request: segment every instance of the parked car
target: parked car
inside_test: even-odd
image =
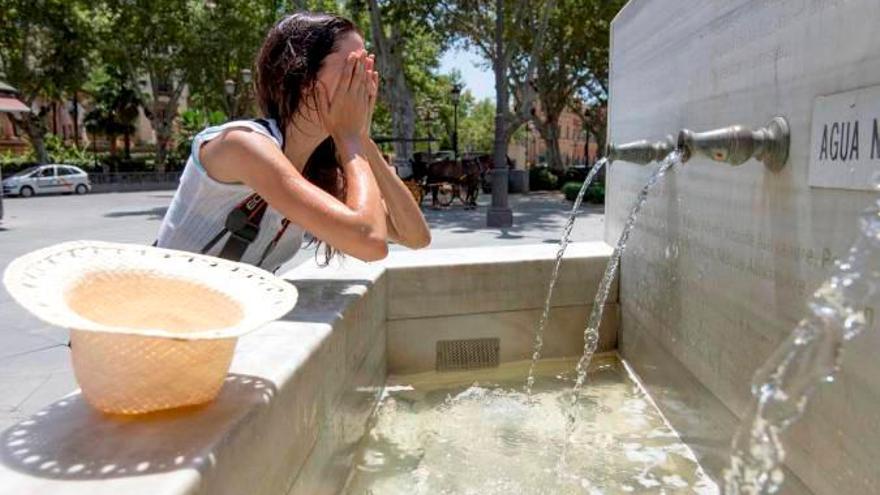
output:
[[[4,195],[17,195],[23,197],[29,197],[36,194],[59,193],[68,193],[85,194],[91,190],[91,184],[87,173],[76,166],[61,164],[48,164],[29,168],[2,180],[2,190]]]
[[[3,204],[4,188],[0,186],[0,220],[2,220],[3,216]],[[2,183],[2,171],[0,171],[0,183]]]

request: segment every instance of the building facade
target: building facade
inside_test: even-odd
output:
[[[576,113],[566,109],[559,118],[559,144],[562,163],[565,167],[586,164],[589,157],[589,163],[594,163],[598,152],[597,145],[594,140],[588,141],[580,119]],[[547,162],[547,146],[536,127],[529,121],[511,141],[508,148],[508,154],[515,163],[517,168],[527,168]]]

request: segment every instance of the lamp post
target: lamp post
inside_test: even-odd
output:
[[[248,107],[251,84],[253,79],[253,75],[251,69],[242,69],[240,72],[240,78],[243,85],[239,86],[234,79],[228,79],[224,81],[224,92],[226,97],[227,113],[231,121],[238,117],[238,111],[243,109],[245,113],[249,113]]]
[[[432,154],[432,142],[433,138],[432,125],[437,118],[436,109],[431,105],[429,104],[419,108],[418,111],[426,128],[426,132],[428,140],[427,142],[428,154],[429,158]]]
[[[235,120],[235,111],[234,96],[236,87],[236,83],[231,79],[227,79],[224,83],[224,92],[226,96],[227,112],[230,120]]]
[[[429,158],[432,154],[433,132],[433,122],[437,120],[438,116],[437,110],[433,107],[429,107],[428,112],[428,152]]]
[[[454,157],[457,161],[459,156],[458,139],[458,107],[460,100],[462,85],[458,83],[454,83],[450,91],[451,97],[454,107],[454,123],[452,140]]]

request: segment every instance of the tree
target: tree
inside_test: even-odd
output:
[[[441,0],[439,4],[435,23],[449,32],[467,47],[474,47],[492,67],[496,84],[494,161],[496,168],[506,167],[507,145],[512,135],[526,122],[531,119],[537,95],[534,83],[539,55],[544,45],[546,28],[555,0],[496,0],[492,2],[484,0]],[[526,32],[531,39],[528,45],[522,44]],[[510,106],[511,96],[515,103]]]
[[[481,152],[489,151],[493,148],[494,138],[494,130],[495,106],[488,98],[480,101],[473,103],[465,116],[461,119],[460,130],[460,139],[462,148],[466,151]],[[473,99],[469,93],[465,93],[461,100]]]
[[[92,94],[93,102],[93,108],[85,115],[85,123],[87,131],[93,134],[101,134],[107,136],[110,141],[111,154],[115,156],[116,148],[116,136],[124,135],[124,149],[126,158],[130,158],[131,135],[135,130],[135,125],[142,102],[139,92],[132,84],[133,77],[123,73],[116,67],[107,65],[94,71],[90,80],[85,89]]]
[[[242,70],[250,70],[253,77],[254,63],[261,44],[269,29],[284,12],[280,0],[263,0],[259,2],[239,0],[216,1],[197,18],[197,30],[201,38],[198,54],[199,61],[190,73],[188,84],[189,90],[188,105],[210,112],[222,110],[228,117],[253,116],[255,112],[253,91],[242,75]],[[224,92],[227,79],[235,83],[235,95],[231,98]],[[232,103],[231,111],[226,103]]]
[[[610,2],[592,1],[586,6],[591,14],[582,27],[584,35],[592,40],[586,57],[588,72],[585,83],[578,87],[575,98],[570,101],[570,107],[580,118],[587,133],[586,146],[589,146],[591,136],[596,142],[601,153],[605,149],[607,130],[607,112],[609,65],[610,22],[624,3],[620,0]],[[585,156],[589,157],[588,151]]]
[[[157,142],[156,163],[158,171],[164,171],[169,148],[172,142],[173,125],[182,98],[189,82],[193,79],[198,66],[205,62],[199,58],[202,53],[201,37],[198,28],[200,19],[209,4],[192,0],[106,0],[108,21],[104,39],[108,41],[105,47],[105,56],[108,62],[119,65],[125,73],[137,78],[137,86],[144,90],[145,112],[155,132]]]
[[[416,118],[416,98],[413,88],[413,81],[422,77],[436,67],[442,41],[440,33],[427,23],[433,8],[430,2],[414,0],[401,0],[382,2],[378,0],[366,0],[369,19],[370,49],[375,52],[377,65],[382,81],[380,88],[380,97],[387,107],[391,122],[391,134],[397,139],[394,143],[395,156],[405,158],[410,157],[414,149],[410,140],[415,136]],[[356,17],[363,10],[362,1],[354,1],[349,4]]]
[[[607,79],[607,51],[610,21],[622,5],[622,0],[558,0],[554,6],[544,6],[552,9],[547,27],[545,42],[538,53],[537,76],[534,81],[539,103],[539,110],[533,113],[532,120],[546,145],[548,162],[551,168],[558,171],[563,168],[559,144],[560,135],[559,118],[566,108],[573,108],[584,119],[586,109],[578,107],[575,97],[577,93],[591,87],[597,73],[603,73]],[[529,47],[531,36],[527,32],[519,43]],[[592,125],[599,125],[597,114],[589,116]]]
[[[194,0],[106,0],[108,21],[107,44],[104,51],[107,59],[138,79],[138,84],[144,91],[145,111],[156,134],[157,145],[156,160],[158,171],[164,171],[169,151],[174,144],[173,131],[179,108],[187,92],[191,92],[197,104],[214,109],[224,101],[224,80],[237,78],[241,68],[250,68],[260,42],[282,6],[278,0],[247,1],[243,0],[206,1]]]
[[[49,158],[44,139],[49,129],[45,119],[52,103],[61,99],[81,86],[88,76],[88,64],[93,35],[87,3],[75,0],[0,0],[0,77],[18,89],[23,102],[35,111],[13,118],[15,122],[27,135],[39,163],[47,163]]]

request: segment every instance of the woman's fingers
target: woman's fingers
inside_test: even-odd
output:
[[[347,90],[351,88],[354,83],[358,62],[356,55],[352,52],[347,57],[345,66],[343,68],[342,76],[339,85],[339,87]]]
[[[378,94],[379,82],[379,75],[377,71],[373,71],[371,75],[371,82],[370,87],[371,91],[371,95],[374,99]]]
[[[325,123],[330,110],[330,102],[328,93],[326,88],[322,82],[318,81],[316,85],[316,95],[319,117],[322,123]]]
[[[356,60],[355,75],[355,79],[353,80],[353,84],[362,84],[363,79],[365,71],[364,67],[363,54],[358,54]]]

